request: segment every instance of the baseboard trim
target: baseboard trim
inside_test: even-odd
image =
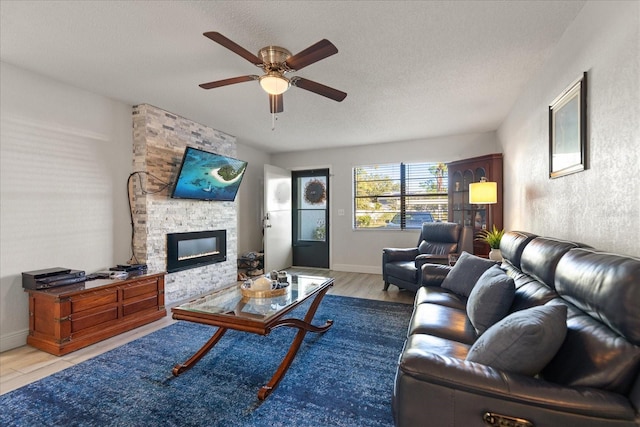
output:
[[[382,274],[381,266],[352,265],[349,264],[334,264],[331,269],[337,271],[352,272],[357,273],[374,274],[378,274],[378,275]]]
[[[9,350],[26,345],[26,341],[28,336],[28,329],[23,329],[25,330],[15,332],[0,336],[0,352],[8,351]]]

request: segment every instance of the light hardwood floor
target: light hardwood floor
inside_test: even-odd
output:
[[[168,315],[160,320],[60,357],[55,356],[26,345],[15,349],[0,353],[0,395],[18,388],[84,361],[176,322],[171,317],[170,306],[167,306]],[[414,299],[414,293],[406,291],[400,291],[393,285],[387,292],[383,291],[382,275],[341,272],[319,269],[287,269],[292,273],[311,275],[327,276],[335,278],[334,286],[329,290],[328,294],[412,304]]]

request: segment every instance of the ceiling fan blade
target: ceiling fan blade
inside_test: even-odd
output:
[[[279,113],[283,112],[284,108],[283,107],[283,96],[284,95],[281,94],[277,95],[269,95],[270,105],[270,111],[272,114]]]
[[[338,90],[321,84],[310,80],[299,77],[293,77],[290,79],[290,83],[295,86],[315,93],[326,97],[334,100],[340,102],[346,98],[347,93]]]
[[[204,89],[210,89],[228,85],[245,82],[259,79],[259,76],[255,75],[248,75],[244,76],[237,77],[206,83],[200,84],[199,86]]]
[[[264,62],[260,58],[234,42],[217,32],[205,32],[204,36],[234,52],[248,61],[258,66],[262,66]]]
[[[292,70],[299,70],[305,67],[332,55],[338,53],[338,49],[329,41],[324,39],[289,58],[285,61],[286,65]]]

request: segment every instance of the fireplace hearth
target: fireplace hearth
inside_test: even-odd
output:
[[[167,234],[167,257],[166,268],[168,273],[199,267],[220,262],[226,261],[226,230],[213,230],[209,231],[204,231],[180,233],[171,233]]]

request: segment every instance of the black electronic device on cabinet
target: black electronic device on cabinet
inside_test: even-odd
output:
[[[22,273],[22,286],[26,289],[44,289],[78,283],[86,280],[85,271],[68,269],[68,268],[55,267],[46,269],[31,271]]]

